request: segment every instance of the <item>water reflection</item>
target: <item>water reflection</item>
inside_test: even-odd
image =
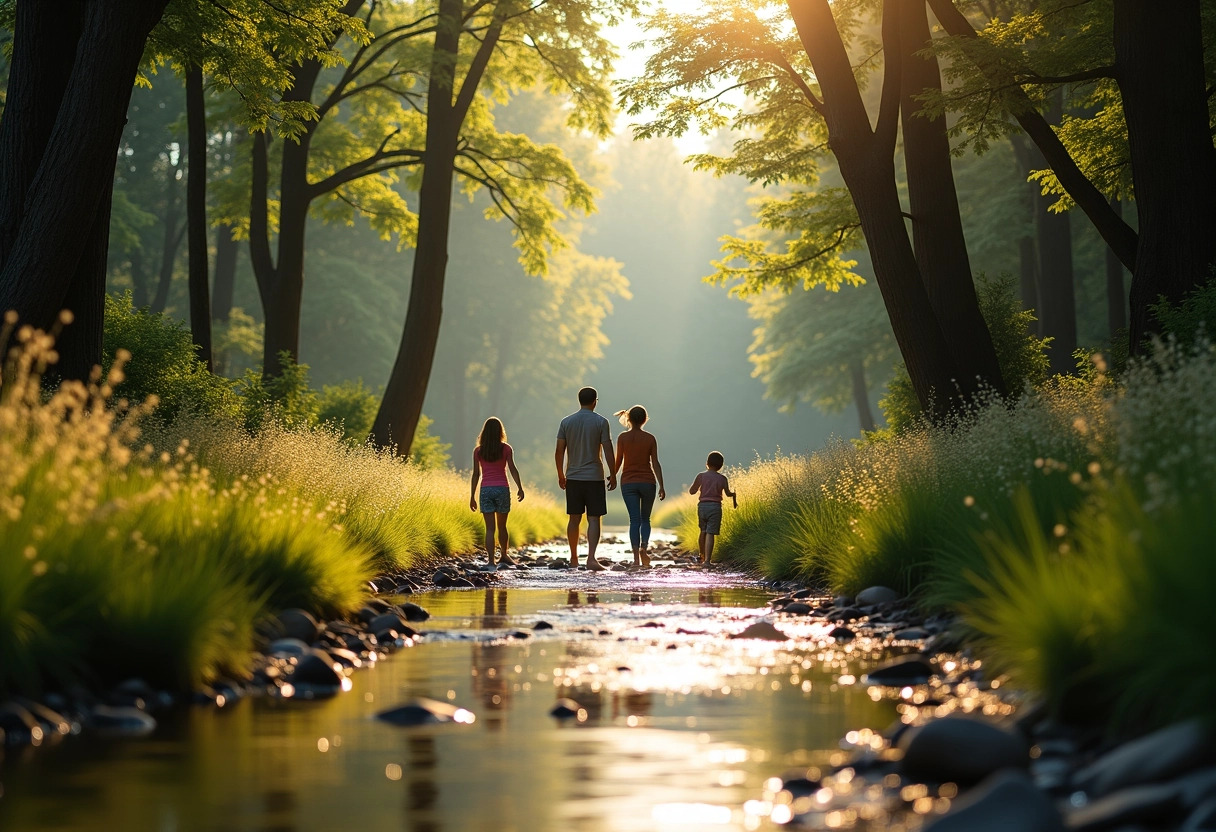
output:
[[[886,727],[895,712],[893,701],[872,701],[862,686],[838,684],[840,678],[859,669],[808,641],[783,644],[731,641],[723,636],[740,630],[761,612],[767,595],[758,589],[721,586],[587,589],[559,586],[546,589],[493,589],[428,595],[415,599],[433,612],[423,643],[355,674],[353,692],[322,702],[243,701],[221,710],[192,709],[146,742],[104,743],[86,737],[41,750],[26,763],[0,762],[0,827],[7,832],[42,830],[258,830],[405,829],[427,832],[466,830],[654,830],[702,828],[744,829],[743,803],[758,794],[774,771],[817,763],[849,729]],[[476,711],[475,723],[400,730],[373,721],[370,715],[422,695]],[[588,713],[585,723],[549,717],[554,700],[571,697]],[[508,636],[542,619],[555,626],[520,640]],[[788,624],[798,639],[814,635],[812,624]],[[868,655],[855,645],[851,657]]]

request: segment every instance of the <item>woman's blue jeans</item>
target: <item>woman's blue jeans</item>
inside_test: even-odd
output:
[[[657,492],[657,485],[653,483],[626,483],[621,485],[621,493],[627,509],[630,521],[629,535],[632,548],[636,550],[648,546],[651,529],[650,517]]]

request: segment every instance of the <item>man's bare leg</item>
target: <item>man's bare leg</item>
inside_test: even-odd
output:
[[[606,568],[596,559],[595,553],[600,539],[601,523],[601,518],[597,516],[588,516],[588,529],[587,534],[589,550],[587,562],[587,569],[590,571],[601,571]]]
[[[705,536],[704,555],[703,562],[706,566],[711,563],[715,540],[715,535],[706,533]]]
[[[579,566],[578,547],[582,514],[578,515],[569,515],[568,528],[568,539],[570,550],[570,558],[571,564],[575,567]]]

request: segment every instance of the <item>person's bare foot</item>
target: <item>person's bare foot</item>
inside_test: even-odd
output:
[[[588,557],[586,567],[588,571],[603,571],[607,568],[597,559]]]
[[[513,566],[517,565],[517,561],[513,558],[505,554],[500,557],[499,562],[500,565],[508,565]]]
[[[641,564],[643,568],[651,568],[651,559],[648,554],[642,552],[641,557]]]

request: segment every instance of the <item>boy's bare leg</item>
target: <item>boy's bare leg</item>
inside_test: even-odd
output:
[[[483,516],[485,523],[485,538],[484,547],[486,551],[487,560],[490,565],[495,564],[494,545],[494,512],[484,512]]]
[[[509,545],[509,535],[507,527],[508,514],[504,513],[497,513],[498,538],[501,554],[499,559],[500,563],[514,565],[516,561],[508,555]]]
[[[582,514],[578,515],[569,515],[568,530],[568,539],[570,550],[570,562],[575,567],[579,566],[578,547]]]
[[[698,542],[698,557],[699,561],[704,561],[705,557],[705,549],[706,535],[704,531],[699,533]]]
[[[715,541],[715,535],[706,533],[705,535],[704,556],[703,562],[707,565],[710,564]]]
[[[587,561],[587,569],[590,571],[601,571],[605,568],[596,558],[595,554],[599,543],[601,527],[601,518],[596,516],[588,516],[588,529],[587,534],[589,550]]]

